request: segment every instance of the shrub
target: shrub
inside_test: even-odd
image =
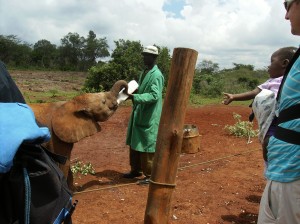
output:
[[[73,174],[73,175],[75,178],[78,177],[80,178],[81,176],[79,175],[82,175],[87,176],[85,175],[90,174],[94,175],[95,173],[95,171],[91,163],[89,162],[85,164],[83,162],[79,161],[77,161],[74,166],[73,164],[71,167],[71,170]]]
[[[253,122],[246,121],[242,121],[241,119],[241,115],[237,114],[238,113],[233,113],[233,117],[236,122],[234,125],[230,126],[231,125],[226,125],[224,129],[229,132],[229,134],[233,135],[237,137],[247,137],[248,139],[248,143],[251,143],[250,138],[252,137],[256,137],[258,134],[258,130],[253,130]]]

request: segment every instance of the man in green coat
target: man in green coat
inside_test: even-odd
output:
[[[154,46],[146,46],[142,52],[145,68],[145,69],[140,76],[139,81],[139,87],[136,93],[129,96],[132,100],[133,104],[133,108],[129,122],[127,133],[126,144],[130,146],[130,161],[131,171],[123,175],[124,178],[133,178],[145,175],[145,178],[138,183],[143,184],[148,184],[151,174],[153,160],[156,147],[156,142],[162,107],[162,92],[164,84],[164,77],[155,62],[158,55],[158,49]]]

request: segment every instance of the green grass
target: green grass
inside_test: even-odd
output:
[[[192,94],[190,97],[189,105],[191,106],[195,106],[208,105],[222,104],[223,98],[223,96],[221,96],[217,98],[208,98],[198,95]],[[251,104],[252,100],[247,100],[249,101],[235,101],[230,104],[230,105],[245,106],[249,106]]]
[[[36,92],[28,91],[24,91],[23,94],[25,98],[26,102],[31,103],[40,103],[49,102],[66,101],[71,99],[76,96],[80,94],[80,92],[76,91],[68,92],[52,90],[44,92]]]
[[[49,102],[64,101],[69,100],[78,95],[83,93],[81,89],[86,78],[86,73],[68,72],[64,72],[60,71],[58,72],[36,71],[11,71],[12,76],[19,86],[21,86],[21,91],[25,98],[26,102],[31,103]],[[223,99],[223,95],[215,98],[204,97],[203,95],[197,95],[192,93],[189,99],[189,106],[216,105],[222,104]],[[266,77],[260,75],[256,77],[251,72],[251,76],[246,76],[245,71],[240,74],[235,74],[232,72],[234,74],[228,74],[224,75],[224,82],[232,84],[228,86],[233,92],[233,88],[237,92],[242,92],[246,90],[240,90],[239,86],[232,87],[232,85],[241,75],[245,75],[245,77],[252,78],[256,78],[260,81]],[[249,100],[250,101],[234,101],[229,105],[238,105],[247,106],[253,101]],[[122,105],[127,106],[131,106],[131,99],[122,103]],[[70,88],[66,88],[67,85]]]
[[[78,91],[67,91],[50,90],[45,92],[40,92],[24,91],[23,94],[27,103],[33,103],[54,102],[60,101],[64,101],[69,100],[78,95],[82,94],[82,92]],[[223,97],[213,98],[208,98],[198,95],[194,94],[190,96],[189,105],[194,107],[206,105],[211,105],[222,104]],[[248,101],[235,101],[230,104],[230,105],[247,106],[253,101],[250,100]],[[124,106],[131,106],[132,104],[130,99],[126,101],[121,104]]]

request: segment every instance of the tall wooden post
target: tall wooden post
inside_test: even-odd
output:
[[[184,48],[174,48],[167,91],[164,101],[158,134],[156,149],[149,188],[147,204],[144,220],[144,224],[164,224],[168,223],[171,204],[171,198],[175,185],[175,181],[178,167],[178,163],[182,145],[183,131],[186,109],[188,105],[189,98],[193,80],[194,72],[198,54],[195,50]]]

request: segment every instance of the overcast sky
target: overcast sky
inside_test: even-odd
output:
[[[87,37],[89,30],[94,31],[98,38],[106,37],[111,50],[115,48],[114,41],[121,39],[133,41],[140,41],[143,46],[154,44],[168,47],[172,53],[173,49],[179,47],[192,48],[198,52],[198,62],[204,60],[211,60],[222,68],[228,68],[233,67],[232,63],[251,64],[258,68],[263,68],[269,64],[271,54],[280,47],[293,46],[298,47],[300,38],[290,34],[290,22],[284,19],[285,13],[282,0],[0,0],[0,35],[15,35],[22,40],[32,44],[42,39],[49,40],[52,44],[60,45],[60,40],[70,32],[77,33],[81,36]]]

